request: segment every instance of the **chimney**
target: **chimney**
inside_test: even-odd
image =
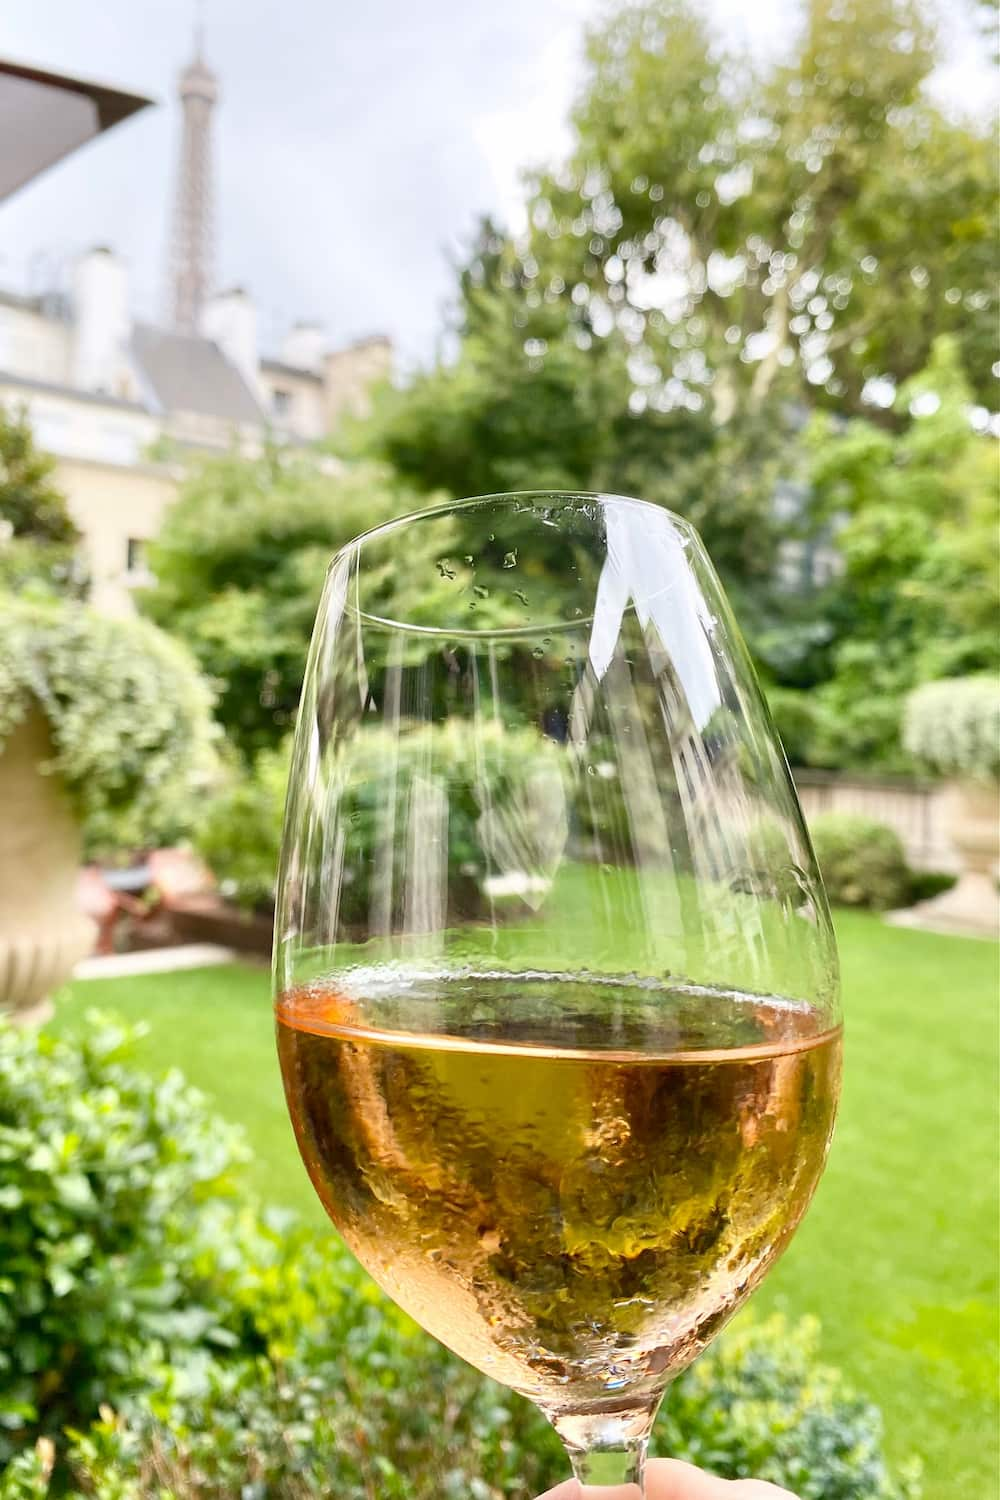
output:
[[[324,382],[328,421],[334,424],[345,413],[364,418],[371,410],[371,392],[373,387],[389,379],[393,369],[393,347],[390,339],[381,334],[359,340],[345,349],[337,350],[327,355],[324,370]]]
[[[128,285],[126,269],[119,257],[106,247],[96,247],[79,258],[73,271],[73,299],[75,330],[72,372],[73,383],[78,387],[93,392],[118,393],[124,370],[125,351],[130,337],[131,323],[128,307]]]
[[[240,287],[210,297],[203,307],[200,320],[200,330],[203,336],[215,342],[230,362],[241,374],[253,393],[257,395],[259,369],[257,331],[257,313],[252,298]]]
[[[284,340],[281,352],[282,362],[294,368],[305,370],[315,374],[322,373],[326,347],[326,338],[323,330],[318,324],[306,321],[302,321],[295,324]]]

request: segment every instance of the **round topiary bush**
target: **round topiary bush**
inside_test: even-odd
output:
[[[903,743],[908,752],[939,774],[960,779],[995,781],[1000,778],[1000,680],[994,677],[972,676],[927,683],[909,695],[904,710]]]
[[[198,796],[215,771],[215,729],[211,716],[211,694],[185,649],[148,621],[106,618],[84,607],[60,601],[33,602],[0,593],[0,747],[35,707],[46,719],[54,753],[43,769],[59,777],[74,803],[92,849],[129,847],[174,836],[193,821]]]
[[[831,904],[885,910],[906,904],[910,894],[911,880],[903,846],[897,834],[889,827],[866,817],[835,813],[818,815],[810,824],[811,837],[829,900]]]

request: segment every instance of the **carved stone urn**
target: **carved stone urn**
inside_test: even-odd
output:
[[[954,780],[947,784],[945,795],[946,824],[953,844],[962,861],[961,873],[955,887],[939,896],[914,909],[927,923],[989,936],[1000,936],[1000,896],[997,889],[996,872],[1000,851],[1000,784],[994,781]]]
[[[51,995],[69,976],[76,962],[93,948],[95,925],[78,910],[76,894],[81,857],[81,830],[60,778],[41,769],[53,754],[47,721],[39,710],[32,708],[0,748],[0,1011],[19,1024],[39,1023],[51,1013]]]

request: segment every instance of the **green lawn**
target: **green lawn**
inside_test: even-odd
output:
[[[838,921],[848,1022],[844,1098],[831,1163],[809,1218],[755,1304],[821,1316],[826,1354],[884,1408],[890,1450],[896,1457],[917,1451],[926,1462],[926,1500],[990,1500],[997,1492],[997,1202],[998,954],[995,945],[885,927],[872,917],[842,914]],[[97,1006],[149,1024],[141,1058],[154,1070],[175,1064],[213,1097],[222,1113],[244,1124],[254,1148],[253,1183],[265,1196],[294,1205],[320,1224],[321,1215],[297,1158],[285,1114],[274,1056],[267,976],[262,969],[234,968],[77,984],[67,993],[52,1027],[61,1031],[76,1024],[84,1006]]]

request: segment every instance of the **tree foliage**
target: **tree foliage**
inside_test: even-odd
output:
[[[807,0],[786,56],[766,65],[720,46],[700,8],[686,0],[641,0],[616,8],[586,39],[586,76],[572,116],[572,144],[566,159],[526,181],[527,230],[514,237],[485,221],[458,273],[454,355],[385,398],[361,441],[417,486],[463,494],[558,487],[636,494],[676,509],[697,524],[772,682],[800,690],[836,675],[848,698],[868,681],[877,684],[868,729],[812,737],[818,758],[885,756],[897,737],[899,697],[917,676],[979,669],[985,651],[981,552],[991,510],[982,472],[989,445],[970,441],[968,406],[991,399],[993,346],[992,232],[997,173],[988,130],[945,114],[926,87],[940,56],[939,41],[919,0]],[[825,477],[818,446],[839,470],[853,448],[858,483],[837,548],[848,582],[839,588],[775,586],[790,543],[813,550],[841,520],[828,489],[847,484],[847,471]],[[948,387],[941,418],[913,426],[909,406],[940,377]],[[800,439],[814,410],[853,424],[842,442],[838,427],[817,425],[808,449]],[[833,724],[846,708],[832,687],[820,716]],[[944,632],[928,630],[934,595],[947,613]],[[936,503],[911,491],[917,474],[940,491]],[[952,587],[967,564],[979,580],[971,590]],[[975,474],[950,467],[956,444]],[[799,503],[775,505],[778,490]],[[893,507],[881,487],[893,480]]]
[[[939,56],[936,39],[917,0],[808,0],[790,60],[762,70],[747,56],[719,52],[702,11],[685,0],[646,0],[622,7],[587,39],[588,75],[574,114],[575,145],[566,164],[537,178],[530,204],[531,234],[518,250],[521,273],[542,299],[555,286],[582,330],[599,339],[617,330],[631,346],[644,385],[655,398],[708,393],[718,415],[764,402],[775,389],[805,390],[842,409],[857,410],[869,378],[904,380],[924,366],[935,336],[953,331],[979,399],[992,389],[992,220],[996,189],[995,160],[987,129],[951,122],[923,88]]]
[[[804,0],[784,54],[766,63],[719,43],[694,0],[638,0],[615,7],[589,34],[567,158],[526,179],[526,231],[514,236],[485,221],[458,271],[452,357],[383,395],[373,419],[343,439],[351,451],[382,460],[419,496],[556,488],[635,494],[680,512],[696,524],[728,588],[800,757],[824,765],[908,766],[899,741],[900,703],[914,684],[933,677],[989,671],[995,666],[995,449],[969,425],[973,409],[991,401],[995,310],[992,275],[996,158],[985,126],[947,114],[928,87],[942,51],[922,0]],[[352,532],[408,506],[380,469],[333,474],[315,457],[270,453],[255,462],[228,458],[195,470],[150,561],[161,582],[144,607],[187,638],[219,685],[220,717],[245,753],[278,743],[295,708],[308,630],[326,555]],[[558,562],[555,552],[532,559],[540,571]]]
[[[247,755],[277,744],[288,729],[297,704],[309,639],[325,572],[334,551],[360,532],[416,506],[416,498],[375,466],[359,465],[346,469],[317,453],[269,450],[257,459],[232,455],[203,461],[191,470],[148,556],[157,583],[140,598],[141,609],[187,643],[217,688],[216,715],[235,744]]]
[[[997,671],[1000,666],[1000,643],[995,626],[1000,613],[1000,500],[995,439],[976,433],[969,420],[970,393],[953,340],[944,337],[936,343],[928,367],[900,389],[895,402],[896,431],[882,429],[862,417],[840,426],[819,416],[809,433],[810,475],[816,508],[835,525],[835,547],[843,566],[825,601],[829,640],[823,675],[808,701],[781,699],[779,716],[804,712],[810,722],[797,730],[805,758],[815,764],[908,767],[899,739],[904,696],[917,684],[936,678]]]
[[[53,480],[54,461],[37,449],[28,417],[24,410],[9,411],[0,406],[0,588],[39,595],[81,594],[85,587],[85,574],[76,550],[81,539],[68,511],[64,498]]]
[[[773,569],[779,540],[771,500],[789,425],[787,412],[740,413],[721,426],[699,397],[679,406],[648,404],[635,389],[633,357],[625,340],[615,334],[599,340],[581,331],[561,295],[535,305],[537,295],[513,269],[517,253],[489,222],[484,224],[460,277],[462,338],[457,359],[417,377],[405,390],[385,393],[363,441],[413,485],[463,495],[522,490],[566,489],[637,495],[681,513],[697,525],[726,583],[737,592],[764,583]]]

